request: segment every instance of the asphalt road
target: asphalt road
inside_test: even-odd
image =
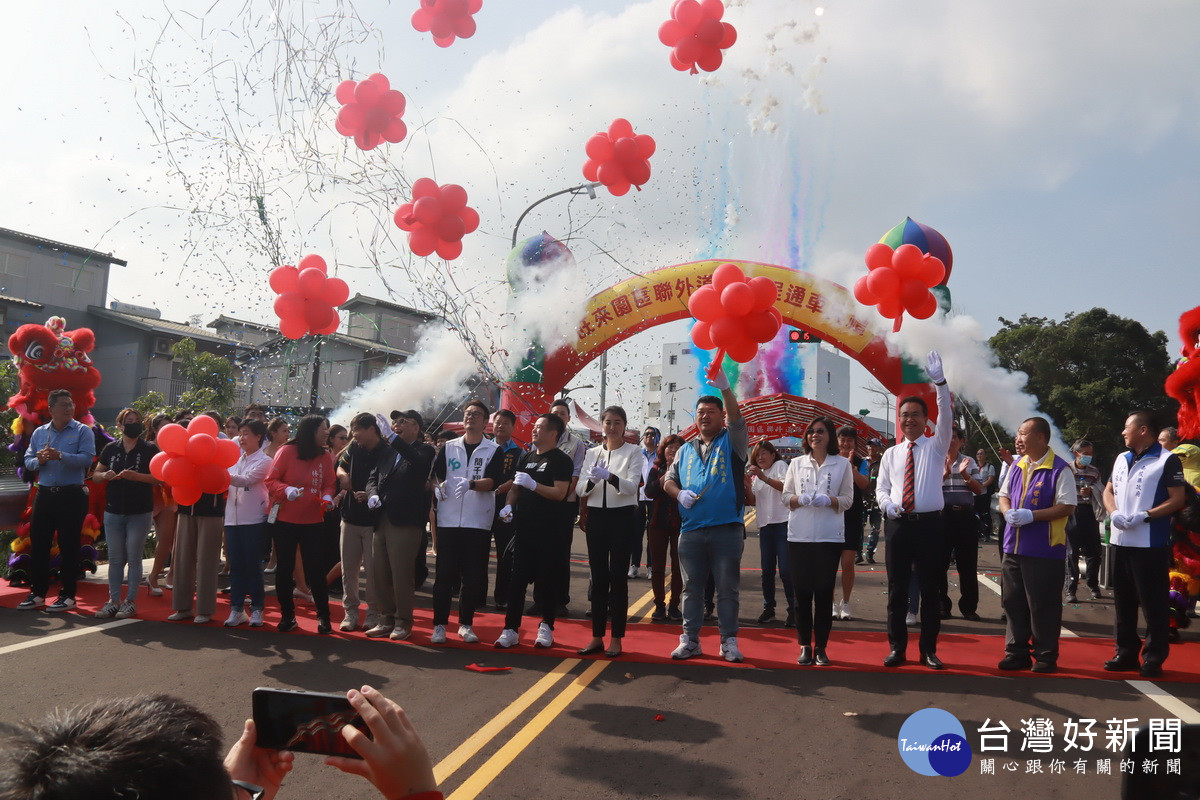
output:
[[[165,691],[188,698],[215,716],[232,737],[250,712],[250,691],[259,684],[331,692],[371,683],[406,708],[426,740],[447,798],[654,798],[1006,798],[1019,794],[1051,798],[1120,797],[1119,756],[1105,749],[1105,720],[1176,717],[1128,681],[1028,676],[983,677],[929,672],[893,673],[658,664],[555,658],[518,651],[475,651],[346,638],[290,635],[143,621],[116,626],[81,616],[0,610],[0,664],[9,679],[0,722],[12,722],[97,697]],[[1007,750],[976,755],[959,777],[924,777],[908,769],[898,753],[897,737],[908,715],[932,706],[957,716],[976,750],[984,720],[1003,721],[1013,730]],[[317,756],[301,756],[280,797],[365,798],[375,794],[362,780],[324,766]],[[856,621],[835,623],[834,643],[841,631],[882,631],[886,596],[882,563],[861,573],[854,597]],[[1083,636],[1108,636],[1111,623],[1111,601],[1101,600],[1067,608],[1063,626]],[[760,610],[757,541],[750,536],[743,562],[741,618],[748,627]],[[1002,632],[998,595],[981,589],[982,622],[947,620],[944,632]],[[1064,722],[1095,717],[1099,734],[1090,753],[1067,750],[1062,735]],[[1051,752],[1022,751],[1022,720],[1048,718],[1055,727]],[[1185,705],[1181,712],[1200,720],[1200,684],[1169,682],[1159,686]],[[586,568],[575,565],[575,609],[581,612]],[[464,668],[474,662],[512,667],[510,672],[479,674]],[[996,571],[995,546],[982,548],[980,572]],[[1188,631],[1179,653],[1197,654],[1196,632]],[[650,585],[645,579],[631,581],[631,598],[641,597]],[[1095,774],[1097,759],[1112,758],[1112,775]],[[1200,762],[1183,757],[1183,775],[1200,773]],[[576,532],[576,559],[586,558],[582,534]],[[980,774],[987,757],[995,759],[995,774]],[[1157,770],[1165,773],[1167,755],[1159,753]],[[670,652],[674,636],[664,635],[663,652]],[[1041,759],[1041,773],[1029,771],[1034,758]],[[1059,775],[1051,765],[1056,759],[1066,765]],[[1075,772],[1082,757],[1087,774]]]

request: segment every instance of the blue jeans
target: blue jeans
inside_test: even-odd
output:
[[[128,587],[126,601],[135,602],[142,578],[142,555],[151,525],[152,513],[136,514],[117,514],[104,512],[105,537],[108,545],[109,563],[109,600],[114,603],[120,603],[121,584],[128,565]]]
[[[794,612],[794,595],[787,538],[787,521],[761,526],[759,532],[759,544],[761,563],[761,578],[764,603],[764,609],[774,610],[776,606],[775,591],[775,574],[777,569],[783,586],[788,613]]]
[[[264,605],[264,588],[262,566],[260,559],[263,550],[266,524],[262,523],[224,527],[231,576],[230,603],[232,611],[242,610],[247,595],[249,595],[252,609],[262,610]]]
[[[684,577],[683,612],[685,633],[694,640],[698,639],[703,620],[705,587],[710,575],[714,577],[716,590],[718,625],[722,641],[738,635],[740,565],[744,544],[745,531],[741,522],[683,531],[680,535],[678,546],[679,558]]]

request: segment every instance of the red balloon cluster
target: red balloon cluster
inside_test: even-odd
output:
[[[635,135],[631,122],[619,117],[611,123],[607,131],[594,134],[587,142],[585,149],[588,159],[583,166],[583,175],[587,180],[600,182],[615,196],[625,195],[631,186],[638,188],[649,180],[651,173],[649,159],[656,150],[655,140],[649,135]]]
[[[737,34],[734,26],[721,20],[725,10],[721,0],[676,0],[671,10],[671,19],[663,22],[659,29],[660,42],[672,48],[670,62],[675,69],[697,74],[697,68],[711,73],[721,66],[723,58],[722,50],[729,48],[736,42]]]
[[[226,491],[230,485],[228,469],[238,462],[241,451],[235,440],[219,438],[218,425],[210,416],[202,415],[194,418],[186,428],[174,423],[162,426],[155,441],[162,450],[150,461],[150,471],[155,478],[168,484],[176,501],[182,505],[191,505],[198,501],[203,493],[220,494]]]
[[[713,375],[719,370],[723,355],[728,354],[734,361],[745,363],[754,358],[760,344],[771,341],[782,326],[782,316],[774,305],[778,297],[776,284],[767,277],[761,276],[748,279],[738,266],[727,263],[721,265],[714,271],[711,284],[700,288],[691,295],[688,304],[689,310],[697,321],[691,332],[693,343],[701,349],[719,349],[708,372]]]
[[[476,31],[476,24],[472,15],[480,11],[483,0],[421,0],[419,8],[414,12],[411,20],[413,28],[419,32],[431,32],[435,43],[440,47],[449,47],[458,38],[470,38]]]
[[[412,186],[412,201],[401,205],[394,214],[395,225],[408,233],[409,247],[416,256],[425,257],[435,252],[443,259],[452,260],[461,255],[463,235],[476,231],[480,222],[478,213],[467,205],[468,196],[464,188],[455,184],[439,185],[430,178],[420,178]]]
[[[936,257],[923,253],[916,245],[904,244],[894,250],[886,244],[878,243],[871,246],[866,253],[865,260],[870,272],[855,283],[854,294],[856,300],[864,305],[875,305],[883,317],[895,320],[893,331],[899,331],[905,311],[916,319],[926,319],[933,315],[938,307],[937,298],[929,289],[943,283],[946,273],[944,263]]]
[[[280,319],[279,330],[288,339],[298,339],[310,333],[320,335],[336,332],[341,321],[336,308],[349,299],[349,287],[342,279],[327,277],[327,264],[321,256],[310,254],[301,259],[298,266],[284,265],[273,270],[269,278],[270,287],[278,295],[274,302],[274,310]]]
[[[353,138],[357,146],[364,151],[372,150],[383,141],[398,143],[406,137],[408,130],[402,119],[406,104],[403,94],[397,90],[391,89],[388,79],[380,73],[375,73],[359,83],[348,79],[337,86],[335,96],[342,105],[334,127],[342,135]]]

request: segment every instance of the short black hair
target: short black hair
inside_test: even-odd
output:
[[[897,410],[902,409],[903,406],[909,403],[914,403],[920,406],[920,407],[927,418],[929,414],[928,405],[925,399],[916,395],[910,395],[901,399],[897,405]]]
[[[570,406],[565,398],[556,398],[551,404],[550,408],[561,406],[570,410]]]
[[[619,417],[625,425],[628,425],[627,415],[623,407],[616,405],[612,405],[605,408],[600,415],[600,420],[603,421],[604,416],[611,413]]]
[[[224,425],[224,419],[220,412],[213,410],[205,410],[202,415],[208,416],[214,420],[218,425],[219,428]]]
[[[1137,424],[1142,425],[1147,427],[1152,435],[1156,438],[1161,431],[1161,425],[1155,412],[1148,409],[1136,409],[1128,413],[1127,418],[1134,417],[1139,418]]]
[[[70,390],[64,389],[55,389],[50,392],[47,397],[47,407],[52,408],[61,398],[65,397],[73,400]]]
[[[857,441],[858,437],[858,432],[855,427],[848,425],[843,425],[838,428],[836,432],[836,437],[849,436]]]
[[[724,409],[723,401],[720,397],[713,395],[705,395],[698,398],[696,405],[697,409],[701,404],[707,404],[716,405],[722,412]]]
[[[443,430],[436,433],[436,438],[443,441],[448,441],[456,438],[459,436],[454,431],[448,430]]]
[[[808,439],[808,435],[814,425],[821,424],[827,432],[827,455],[838,455],[838,446],[836,440],[836,427],[833,421],[827,417],[816,417],[806,426],[802,442],[802,449],[805,454],[811,454],[812,448]]]
[[[1028,423],[1031,425],[1031,430],[1040,433],[1048,442],[1052,436],[1049,422],[1043,417],[1030,417],[1023,421],[1022,425]]]
[[[517,421],[515,413],[508,409],[502,408],[496,411],[493,417],[499,417],[507,419],[515,425]]]
[[[171,798],[175,800],[201,800],[230,796],[230,777],[224,767],[221,729],[214,719],[186,701],[166,695],[106,699],[82,707],[55,711],[42,720],[23,724],[0,748],[0,797],[9,798],[87,797],[102,798]]]
[[[473,398],[464,405],[464,411],[472,407],[476,407],[482,410],[485,417],[490,416],[490,411],[486,404],[481,400],[477,398]]]
[[[555,429],[557,437],[561,437],[565,431],[565,424],[561,418],[551,413],[547,413],[539,416],[538,419],[545,420],[551,427]]]
[[[377,421],[374,415],[367,412],[360,412],[353,417],[350,422],[350,426],[352,430],[365,430],[374,428],[378,431]]]
[[[266,409],[261,405],[256,403],[252,403],[247,405],[243,413],[243,416],[249,416],[253,413],[257,412],[266,415]]]
[[[253,434],[259,438],[260,446],[266,435],[266,425],[259,419],[251,417],[243,420],[239,424],[238,429],[249,428]]]

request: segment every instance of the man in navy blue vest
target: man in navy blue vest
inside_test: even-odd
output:
[[[703,619],[705,586],[711,573],[715,582],[722,657],[734,663],[744,660],[737,643],[738,626],[740,565],[744,541],[744,476],[748,446],[747,428],[727,379],[722,371],[709,384],[721,391],[721,397],[706,395],[697,400],[695,420],[699,436],[680,449],[669,470],[664,487],[666,493],[679,502],[682,521],[678,550],[685,583],[683,602],[684,632],[671,657],[684,660],[701,654],[699,634]]]

